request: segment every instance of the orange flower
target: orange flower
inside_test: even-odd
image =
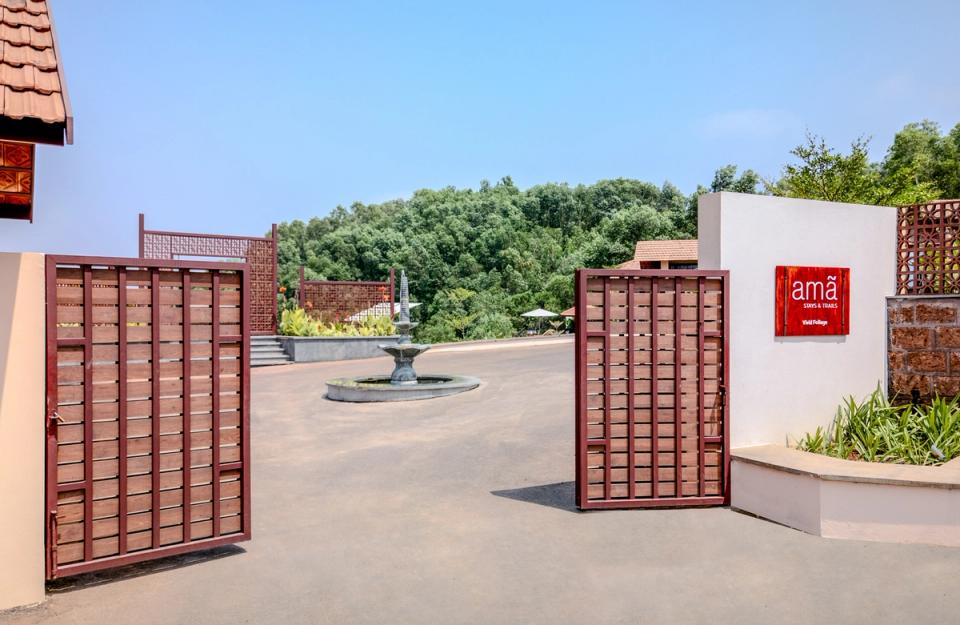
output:
[[[279,290],[279,293],[285,293],[287,289],[286,288],[285,286],[280,286],[278,290]]]

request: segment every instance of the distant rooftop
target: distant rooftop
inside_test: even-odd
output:
[[[643,263],[666,261],[696,263],[698,259],[698,241],[694,239],[686,239],[682,240],[664,240],[638,241],[636,244],[634,258],[618,266],[622,268],[629,269],[636,268],[642,268]]]
[[[46,0],[0,0],[0,139],[60,145],[73,142],[73,121],[63,76],[52,18]]]

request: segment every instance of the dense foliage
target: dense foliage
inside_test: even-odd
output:
[[[773,194],[791,197],[880,205],[904,205],[940,198],[960,198],[960,123],[944,136],[935,122],[910,123],[897,133],[882,162],[870,162],[867,151],[869,140],[861,138],[852,143],[850,154],[845,154],[831,149],[822,138],[809,134],[806,143],[797,147],[791,152],[800,162],[786,165],[780,180],[767,185],[767,190]]]
[[[511,336],[527,326],[519,314],[539,306],[558,312],[573,305],[573,273],[576,268],[612,266],[631,258],[636,240],[696,237],[696,197],[707,191],[761,192],[797,197],[855,202],[892,204],[938,197],[960,196],[960,124],[945,136],[934,123],[924,122],[906,126],[896,137],[883,163],[868,162],[865,140],[854,143],[850,156],[834,151],[815,136],[792,152],[799,161],[786,167],[779,181],[764,181],[750,169],[739,175],[732,164],[718,170],[711,184],[687,196],[669,182],[660,186],[632,179],[602,180],[591,185],[541,184],[522,191],[507,177],[494,184],[483,182],[478,189],[422,189],[408,199],[335,208],[329,216],[281,224],[279,254],[281,283],[292,292],[297,286],[299,265],[305,265],[307,279],[383,280],[390,267],[405,268],[411,278],[412,298],[424,304],[416,310],[422,322],[417,337],[431,342]]]
[[[506,337],[526,325],[519,313],[541,306],[559,312],[573,304],[573,269],[585,266],[608,266],[631,257],[636,240],[695,237],[695,222],[689,209],[689,198],[668,183],[660,187],[635,180],[615,179],[578,187],[550,183],[520,191],[508,177],[494,185],[483,183],[478,190],[452,188],[416,191],[411,198],[373,205],[355,204],[348,210],[339,207],[327,217],[281,224],[279,252],[282,284],[296,288],[298,264],[305,264],[307,279],[383,279],[390,267],[404,268],[411,278],[411,298],[424,304],[417,309],[423,322],[418,331],[420,339],[437,342],[469,338]]]
[[[928,405],[914,405],[896,406],[890,404],[880,389],[859,403],[851,396],[839,407],[833,423],[828,429],[819,428],[813,433],[806,434],[798,443],[798,449],[850,460],[928,465],[939,464],[960,457],[960,398],[951,399],[936,398]]]

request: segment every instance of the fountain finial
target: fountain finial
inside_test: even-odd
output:
[[[409,290],[408,281],[404,270],[401,270],[400,291],[400,321],[405,322],[409,322],[410,318],[409,311]]]
[[[399,319],[395,325],[399,333],[398,344],[411,344],[411,339],[410,333],[418,324],[410,321],[409,292],[408,280],[404,271],[402,269],[400,284],[400,308]]]
[[[419,324],[410,321],[409,308],[409,287],[406,272],[402,270],[400,284],[400,307],[399,320],[394,324],[400,335],[396,345],[380,345],[379,347],[394,357],[395,361],[395,368],[391,376],[391,384],[408,385],[417,383],[417,377],[412,365],[416,356],[430,348],[429,344],[412,344],[410,332]]]

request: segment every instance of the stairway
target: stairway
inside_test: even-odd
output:
[[[251,336],[251,342],[250,363],[252,367],[286,364],[292,362],[289,357],[283,350],[278,337],[274,336]]]

